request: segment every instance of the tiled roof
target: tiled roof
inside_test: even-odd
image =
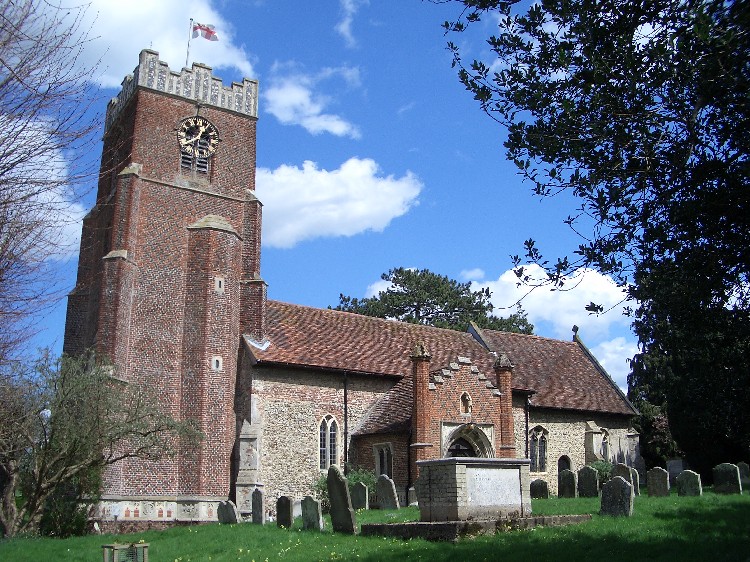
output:
[[[459,355],[467,357],[485,370],[491,370],[494,358],[468,333],[364,316],[346,312],[295,305],[274,301],[267,301],[267,337],[269,344],[265,350],[250,346],[252,353],[260,363],[277,363],[324,369],[344,370],[368,374],[402,376],[411,372],[410,356],[418,342],[423,342],[432,356],[431,366],[445,366]]]
[[[446,367],[460,356],[467,358],[483,372],[491,373],[496,356],[489,352],[506,353],[514,364],[513,375],[513,389],[534,389],[531,406],[633,415],[635,411],[624,396],[580,342],[557,340],[535,336],[485,330],[479,330],[480,341],[468,333],[363,316],[334,310],[313,308],[274,301],[267,301],[267,347],[249,345],[260,366],[280,364],[326,370],[345,370],[353,373],[404,377],[375,406],[369,418],[357,432],[394,431],[407,422],[411,414],[411,362],[409,357],[417,343],[423,342],[432,356],[431,371]]]
[[[513,370],[513,387],[532,389],[537,392],[531,397],[531,405],[539,407],[572,409],[635,415],[635,411],[625,397],[580,341],[563,341],[536,336],[486,330],[479,331],[491,351],[507,354],[515,366]]]

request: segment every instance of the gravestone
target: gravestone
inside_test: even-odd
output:
[[[376,492],[378,499],[380,509],[399,509],[400,505],[393,480],[384,474],[381,474],[376,481]]]
[[[743,462],[738,462],[737,464],[740,474],[740,478],[743,489],[750,489],[750,467],[747,463]]]
[[[619,476],[623,478],[628,484],[633,485],[633,471],[626,464],[622,463],[616,463],[612,469],[611,477]]]
[[[684,470],[677,476],[676,481],[679,496],[702,496],[702,487],[700,475],[693,471],[689,470]]]
[[[368,495],[369,491],[367,486],[362,482],[357,482],[351,486],[350,492],[351,494],[352,507],[354,510],[365,509],[369,509],[369,497]]]
[[[730,463],[723,463],[713,467],[713,482],[714,480],[713,490],[715,493],[730,494],[742,494],[742,486],[740,480],[740,474],[738,466]]]
[[[540,479],[536,479],[530,483],[530,494],[532,499],[549,499],[549,489],[547,481]]]
[[[291,528],[294,520],[293,509],[293,499],[288,496],[280,496],[277,501],[276,505],[277,519],[277,526],[289,529]]]
[[[220,502],[217,508],[217,516],[219,523],[226,524],[235,524],[242,520],[235,505],[231,500]]]
[[[682,459],[679,458],[675,459],[669,459],[666,463],[670,481],[670,485],[674,486],[676,484],[676,480],[680,473],[688,469],[687,463]]]
[[[328,471],[327,479],[327,483],[330,505],[330,514],[332,525],[334,531],[350,534],[356,534],[356,522],[355,513],[352,507],[350,494],[347,480],[343,475],[339,467],[335,465],[331,465]]]
[[[669,475],[668,471],[660,467],[655,467],[647,472],[647,489],[649,497],[666,497],[670,495],[670,488]]]
[[[628,517],[633,515],[633,503],[634,499],[633,486],[629,483],[621,476],[615,476],[602,487],[601,505],[600,514],[614,516],[624,516]]]
[[[631,472],[633,491],[635,496],[640,496],[640,474],[636,469],[631,467]]]
[[[324,529],[324,521],[322,515],[321,502],[309,496],[305,496],[301,503],[303,529],[321,531]]]
[[[265,524],[265,516],[263,492],[257,487],[252,494],[252,513],[251,517],[252,523],[257,524]]]
[[[558,498],[573,498],[577,497],[577,474],[565,468],[558,474]]]
[[[599,497],[599,475],[597,470],[590,466],[584,466],[578,471],[577,475],[578,485],[577,483],[578,495],[580,497]]]

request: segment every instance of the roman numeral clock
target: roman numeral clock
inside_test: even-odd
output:
[[[207,158],[214,154],[219,144],[219,135],[215,126],[205,118],[200,116],[195,116],[184,119],[180,124],[177,134],[178,142],[182,153],[188,156],[201,159]]]

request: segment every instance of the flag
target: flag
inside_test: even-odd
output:
[[[218,36],[213,25],[203,24],[195,22],[192,28],[192,37],[196,39],[199,35],[204,38],[211,41],[218,41]]]

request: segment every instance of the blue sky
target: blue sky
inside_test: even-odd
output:
[[[141,48],[155,49],[174,71],[185,65],[189,20],[214,25],[220,41],[191,40],[189,62],[204,62],[227,83],[248,77],[260,80],[257,192],[264,205],[262,272],[271,299],[319,307],[338,304],[339,293],[360,297],[377,292],[380,274],[396,266],[423,268],[492,289],[497,314],[507,315],[527,289],[517,287],[509,256],[522,253],[524,239],[535,238],[540,249],[551,257],[570,254],[580,241],[562,222],[576,203],[564,195],[544,200],[535,196],[503,154],[504,130],[487,116],[458,81],[440,23],[455,16],[461,6],[409,0],[327,0],[312,3],[288,0],[173,0],[117,2],[94,0],[87,13],[95,39],[86,45],[82,64],[102,63],[92,77],[102,88],[101,111],[118,90],[121,79],[135,68]],[[573,323],[580,327],[579,335],[622,388],[626,387],[627,360],[636,350],[635,339],[618,305],[623,295],[609,279],[589,271],[561,293],[539,288],[527,295],[522,304],[539,335],[569,340]],[[63,301],[40,322],[41,331],[34,343],[61,348],[65,305]],[[485,50],[481,35],[492,33],[493,22],[485,21],[474,34],[457,37],[466,57],[481,56]],[[75,265],[75,253],[59,263],[60,278],[72,289]],[[583,310],[591,300],[615,308],[598,318]],[[86,209],[92,205],[91,192],[79,203]]]

